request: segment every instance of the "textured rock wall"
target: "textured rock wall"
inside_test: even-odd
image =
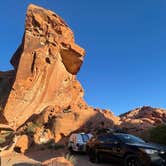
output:
[[[83,91],[81,86],[76,79],[76,75],[80,68],[82,63],[85,52],[82,48],[75,44],[74,39],[73,33],[63,20],[59,16],[52,12],[48,10],[38,7],[34,5],[30,5],[28,8],[26,18],[25,31],[23,39],[21,44],[12,58],[11,62],[17,72],[15,80],[3,113],[3,115],[11,128],[16,129],[20,126],[34,114],[38,114],[40,113],[49,106],[53,106],[57,105],[61,107],[66,107],[77,100],[79,98],[83,96]]]

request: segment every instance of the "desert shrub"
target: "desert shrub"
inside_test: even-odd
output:
[[[0,144],[3,144],[5,141],[6,143],[6,141],[5,137],[0,136]]]
[[[160,125],[149,130],[149,137],[150,141],[160,144],[166,145],[166,124],[161,124],[163,125]]]
[[[67,108],[62,111],[65,113],[69,113],[73,111],[71,109],[67,109]]]
[[[41,127],[40,124],[32,123],[30,123],[26,129],[25,133],[26,132],[28,134],[34,134],[36,130],[36,128]]]
[[[71,108],[70,104],[69,106],[64,109],[63,108],[63,113],[69,113],[73,111]]]
[[[65,158],[65,159],[69,161],[74,165],[76,165],[77,160],[75,159],[77,158],[69,153],[68,153],[64,156]]]
[[[6,140],[8,140],[11,136],[12,138],[13,132],[14,131],[1,131],[0,138],[0,144],[2,144],[6,142]]]

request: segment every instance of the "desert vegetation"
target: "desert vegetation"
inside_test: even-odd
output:
[[[163,124],[159,125],[153,128],[149,129],[149,141],[164,145],[166,145],[166,124]]]
[[[69,161],[74,165],[76,165],[77,162],[76,157],[69,153],[67,153],[64,158]]]

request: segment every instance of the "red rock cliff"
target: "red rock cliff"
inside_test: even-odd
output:
[[[34,5],[30,5],[27,11],[25,27],[25,31],[22,42],[16,52],[12,57],[11,62],[17,72],[16,77],[3,112],[3,115],[11,128],[16,129],[20,126],[29,118],[34,114],[39,114],[49,106],[53,106],[57,105],[61,107],[65,107],[76,101],[83,96],[83,92],[82,88],[80,84],[76,79],[76,75],[80,68],[82,63],[85,52],[82,48],[75,44],[74,37],[73,33],[66,23],[56,14],[51,11],[42,8]]]

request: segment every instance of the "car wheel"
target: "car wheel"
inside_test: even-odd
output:
[[[93,163],[100,163],[100,157],[98,153],[94,150],[89,150],[89,160]]]
[[[142,166],[142,165],[139,159],[136,155],[128,155],[127,157],[126,155],[124,162],[124,166]]]

